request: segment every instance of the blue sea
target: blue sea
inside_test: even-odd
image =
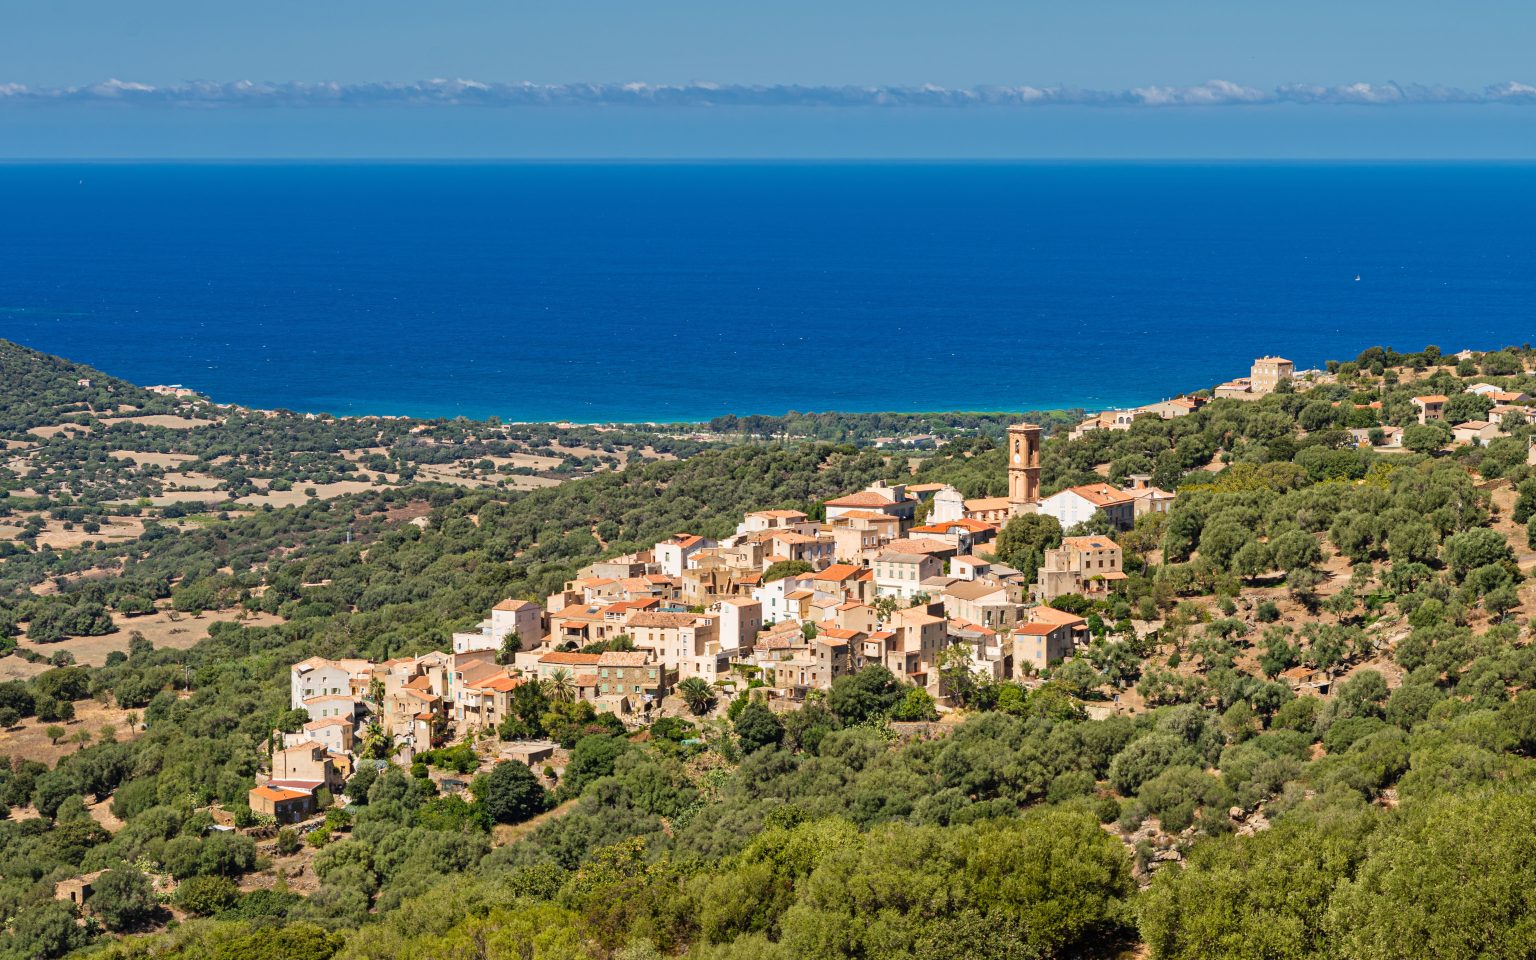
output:
[[[183,383],[224,402],[312,411],[543,420],[683,420],[792,410],[1014,410],[1141,403],[1241,375],[1255,355],[1282,354],[1307,367],[1372,346],[1482,348],[1536,339],[1536,166],[1507,164],[1281,164],[943,163],[61,164],[0,165],[0,335],[140,383]]]

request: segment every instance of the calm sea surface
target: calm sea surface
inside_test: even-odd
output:
[[[1277,352],[1308,366],[1380,343],[1413,350],[1432,342],[1447,350],[1536,341],[1536,166],[1518,165],[845,164],[288,164],[0,165],[0,336],[82,361],[139,383],[184,383],[225,402],[316,411],[577,420],[666,420],[796,410],[1013,410],[1140,403],[1244,373],[1252,356]]]

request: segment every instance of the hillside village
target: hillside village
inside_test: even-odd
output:
[[[746,513],[733,536],[718,540],[681,532],[645,550],[592,563],[542,603],[511,598],[496,605],[475,632],[453,634],[451,651],[377,663],[310,658],[291,666],[291,706],[312,718],[275,753],[271,779],[250,792],[251,810],[287,821],[313,812],[307,798],[321,788],[338,789],[352,769],[353,749],[372,725],[397,747],[396,759],[409,765],[414,753],[468,737],[494,734],[513,713],[514,692],[524,683],[542,683],[634,727],[661,717],[669,696],[692,680],[728,693],[751,689],[770,703],[798,705],[810,691],[828,691],[836,679],[878,664],[942,704],[950,697],[938,668],[944,657],[992,680],[1032,681],[1088,643],[1087,618],[1048,605],[1056,596],[1104,597],[1124,578],[1120,548],[1107,533],[1066,537],[1046,554],[1035,580],[989,556],[1005,518],[1026,514],[1050,517],[1067,530],[1100,516],[1114,529],[1129,529],[1138,515],[1166,511],[1174,496],[1138,476],[1126,487],[1094,483],[1039,497],[1039,427],[1021,423],[1010,428],[1010,497],[966,499],[950,484],[877,484],[825,502],[822,521],[794,509]]]
[[[553,902],[586,904],[547,928],[582,930],[584,956],[615,958],[655,917],[606,926],[596,902],[570,899],[618,857],[630,887],[698,911],[732,899],[703,891],[748,859],[848,828],[872,858],[943,836],[963,845],[1037,829],[1049,852],[1010,859],[1008,877],[1050,862],[1104,862],[1106,873],[1040,888],[1048,901],[1102,895],[1106,957],[1140,939],[1158,958],[1206,955],[1182,925],[1208,905],[1187,893],[1213,861],[1293,843],[1310,848],[1342,817],[1392,831],[1398,809],[1472,818],[1478,789],[1517,789],[1536,762],[1536,650],[1528,641],[1536,547],[1529,357],[1515,351],[1442,357],[1432,349],[1411,357],[1381,353],[1307,372],[1275,356],[1216,388],[1047,429],[1015,422],[994,439],[957,436],[921,458],[880,448],[737,448],[576,482],[507,504],[489,492],[380,494],[335,517],[324,503],[275,512],[264,524],[162,534],[115,574],[119,553],[98,554],[11,608],[28,635],[52,606],[93,598],[134,623],[113,589],[167,600],[208,633],[187,650],[138,637],[99,665],[56,664],[0,686],[11,744],[40,743],[55,767],[23,757],[0,769],[0,799],[13,808],[0,836],[45,865],[16,886],[23,916],[57,919],[63,947],[100,934],[254,927],[280,938],[337,924],[347,938],[430,936],[398,925],[396,907],[468,882],[485,898],[544,882],[497,923]],[[775,916],[775,945],[811,943],[798,913],[746,898]],[[222,570],[185,565],[238,531],[250,541]],[[121,883],[140,885],[151,905],[130,922],[108,906]],[[664,935],[672,955],[703,948],[714,920]],[[9,576],[72,559],[39,550],[4,561]],[[1355,834],[1353,860],[1329,869],[1329,884],[1374,855]],[[936,870],[973,870],[960,846]],[[1204,923],[1246,923],[1222,905]],[[784,881],[798,899],[812,896],[803,876]],[[50,846],[88,830],[80,851]]]
[[[310,816],[317,789],[341,790],[368,729],[387,737],[398,763],[453,742],[505,733],[519,685],[535,683],[636,729],[684,708],[677,691],[702,684],[727,697],[746,692],[779,709],[790,709],[844,677],[875,664],[929,695],[939,712],[956,705],[940,665],[961,666],[976,677],[1033,686],[1095,639],[1081,604],[1110,597],[1126,578],[1118,535],[1148,514],[1166,514],[1177,496],[1136,473],[1122,483],[1085,484],[1040,497],[1038,426],[1020,423],[1007,431],[1008,496],[966,498],[951,484],[884,482],[825,501],[821,520],[799,510],[769,509],[746,513],[732,536],[715,540],[681,531],[646,550],[592,562],[542,603],[512,598],[497,604],[475,632],[453,634],[451,650],[377,663],[309,658],[291,667],[291,707],[311,717],[297,732],[282,733],[269,780],[250,791],[251,810],[284,821]],[[1413,397],[1420,426],[1451,426],[1442,443],[1482,445],[1506,427],[1536,421],[1528,395],[1477,382],[1455,406],[1443,394]],[[1024,515],[1050,517],[1065,535],[1044,553],[1033,578],[997,560],[992,549],[1006,521]],[[1252,400],[1333,379],[1321,370],[1298,374],[1289,360],[1268,356],[1254,361],[1250,376],[1219,385],[1212,393],[1222,399]],[[1178,418],[1202,408],[1208,397],[1185,396],[1137,408],[1101,413],[1075,426],[1073,440],[1095,430],[1126,430],[1140,417]],[[1362,446],[1402,449],[1401,427],[1354,430]],[[1299,688],[1327,691],[1316,670],[1297,665],[1283,677]],[[517,754],[526,763],[543,762],[556,753],[552,743]],[[1485,414],[1489,419],[1457,420],[1455,412]],[[1050,605],[1064,596],[1071,610]]]

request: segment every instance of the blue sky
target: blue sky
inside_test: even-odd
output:
[[[1085,0],[1077,3],[789,0],[766,4],[666,0],[650,3],[577,0],[548,4],[454,0],[220,3],[53,0],[0,5],[0,105],[0,156],[847,156],[1536,157],[1536,92],[1503,84],[1536,84],[1529,53],[1536,38],[1536,4],[1486,0],[1472,11],[1425,0],[1278,3]],[[791,87],[945,88],[949,92],[996,86],[1068,101],[1049,105],[833,105]],[[363,85],[416,83],[438,78],[554,89],[555,106],[528,106],[518,89],[494,103],[405,103]],[[569,104],[565,84],[766,86],[751,105],[703,102],[697,91],[682,105],[633,104],[607,87],[587,103]],[[1148,106],[1149,86],[1183,100],[1208,96],[1210,80],[1235,84],[1218,105]],[[344,105],[326,105],[315,84],[336,84],[351,97]],[[238,80],[277,86],[237,96],[227,95]],[[113,79],[136,85],[127,94],[92,86]],[[1372,105],[1381,90],[1411,102]]]

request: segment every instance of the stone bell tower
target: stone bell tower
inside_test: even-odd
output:
[[[1036,424],[1020,423],[1009,426],[1007,432],[1008,482],[1008,497],[1011,515],[1036,512],[1039,500],[1039,457],[1041,437],[1041,428]]]

